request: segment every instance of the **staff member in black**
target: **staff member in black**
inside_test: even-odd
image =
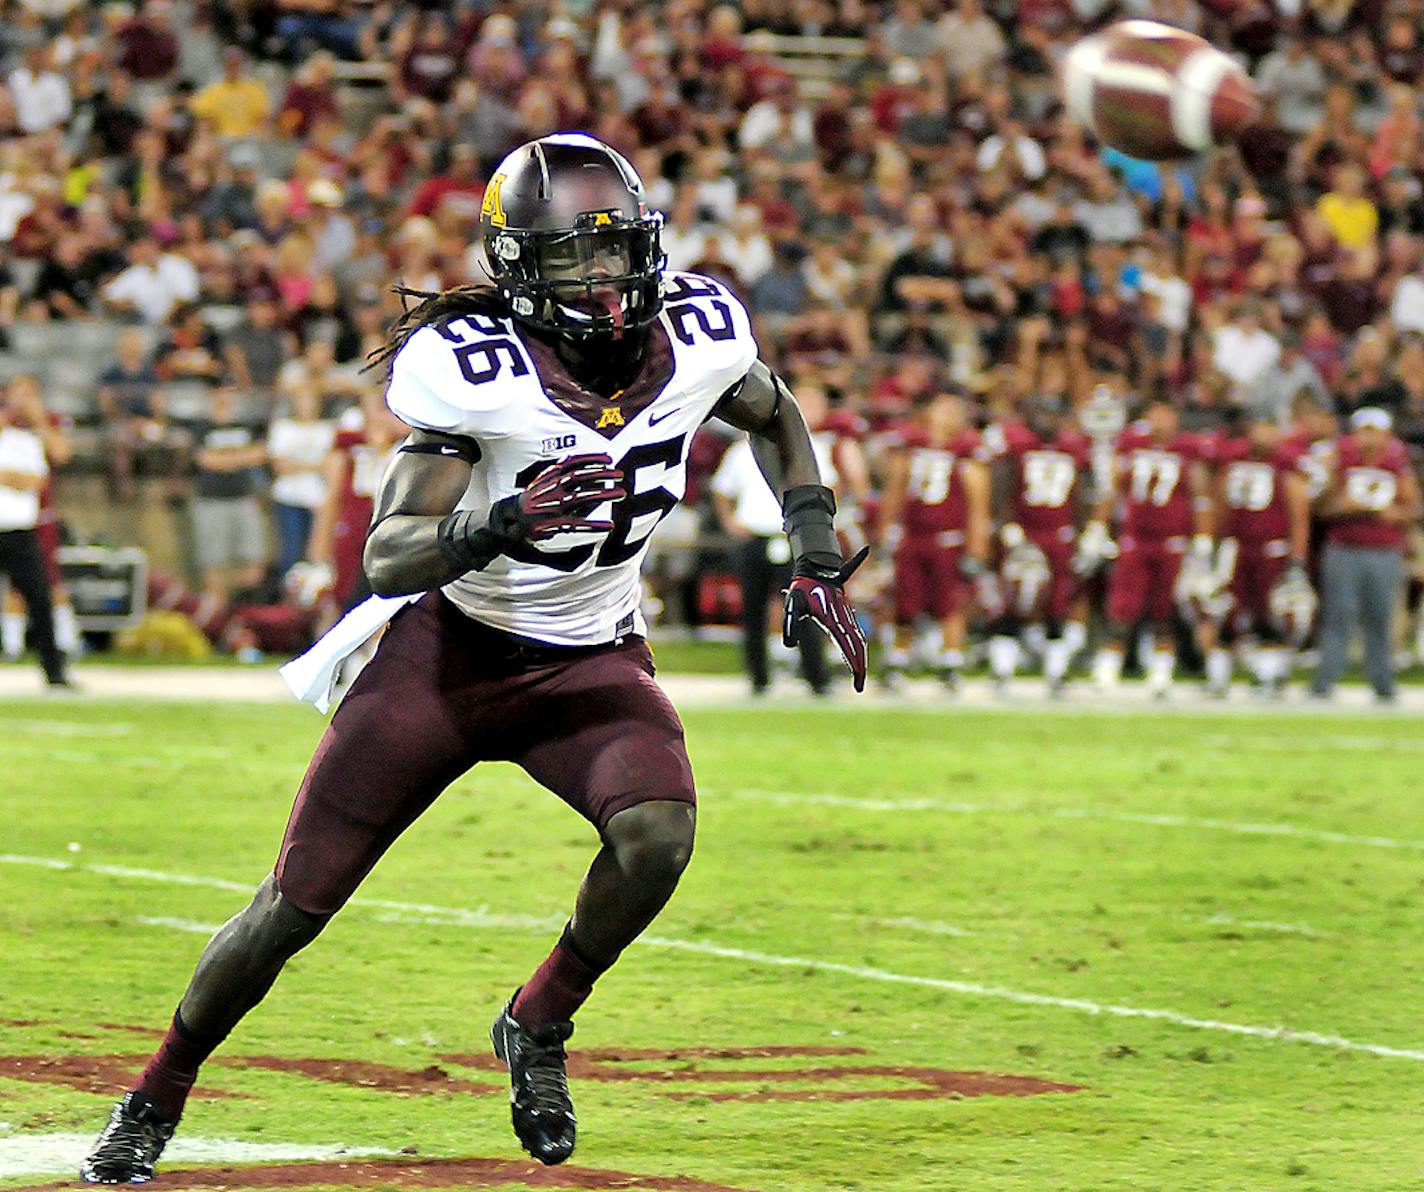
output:
[[[6,575],[24,600],[46,678],[51,687],[69,687],[65,657],[56,644],[51,597],[35,528],[40,514],[40,494],[49,472],[43,441],[37,433],[19,426],[13,389],[20,378],[15,379],[0,398],[0,575]]]

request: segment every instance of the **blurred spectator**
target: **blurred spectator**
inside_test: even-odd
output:
[[[277,119],[278,128],[286,136],[299,138],[308,134],[319,118],[339,116],[339,109],[333,91],[334,56],[326,51],[320,51],[310,56],[295,73],[281,101]]]
[[[957,79],[966,75],[987,75],[1005,58],[1007,46],[1004,36],[998,25],[986,15],[979,0],[961,0],[939,19],[936,30],[939,49],[944,56],[947,69],[951,77]]]
[[[176,68],[179,57],[179,41],[173,25],[171,0],[145,0],[140,15],[122,25],[117,32],[119,47],[118,65],[131,77],[142,82],[155,82],[169,78]]]
[[[146,445],[161,444],[167,439],[168,429],[158,373],[149,361],[146,337],[141,328],[124,329],[117,342],[117,359],[98,376],[97,402],[105,424],[105,443],[113,493],[121,500],[132,500],[135,457]]]
[[[1244,390],[1260,379],[1281,357],[1281,344],[1261,324],[1261,309],[1253,301],[1241,305],[1234,318],[1216,331],[1213,341],[1213,363],[1216,369]]]
[[[25,51],[24,64],[9,74],[7,82],[15,111],[15,120],[21,132],[28,134],[41,133],[67,120],[73,109],[69,85],[63,75],[51,68],[52,52],[44,45],[33,45]]]
[[[1341,246],[1348,250],[1359,250],[1374,246],[1379,224],[1379,216],[1375,205],[1365,194],[1366,173],[1358,164],[1346,163],[1335,168],[1333,188],[1321,197],[1316,206],[1317,211]]]
[[[305,558],[316,510],[322,505],[326,494],[324,463],[334,441],[335,423],[321,418],[321,400],[313,384],[297,384],[288,390],[289,412],[273,420],[268,433],[267,459],[274,476],[271,493],[279,543],[277,559],[278,572],[283,575],[297,562]]]
[[[1318,59],[1311,55],[1307,41],[1298,35],[1283,34],[1281,46],[1265,56],[1256,68],[1256,81],[1262,91],[1274,99],[1276,117],[1281,127],[1294,135],[1302,135],[1317,126],[1323,114],[1323,98],[1326,87],[1326,74]]]
[[[154,355],[154,369],[164,383],[186,382],[210,385],[217,385],[225,376],[225,364],[217,334],[204,322],[201,309],[196,303],[184,303],[174,308],[170,318],[170,329]]]
[[[193,428],[195,472],[191,508],[194,553],[206,593],[227,601],[238,591],[253,588],[261,581],[269,555],[265,521],[258,499],[258,470],[266,460],[266,447],[252,428],[237,421],[236,392],[230,386],[214,389],[208,418]]]
[[[145,233],[134,242],[130,250],[131,264],[103,288],[103,298],[121,311],[133,311],[147,323],[158,324],[164,321],[178,302],[196,300],[201,292],[198,272],[187,259],[176,253],[163,251],[151,233]]]
[[[1328,390],[1318,370],[1302,352],[1300,334],[1290,330],[1280,339],[1278,357],[1265,366],[1249,384],[1248,404],[1253,408],[1267,410],[1283,428],[1289,424],[1292,410],[1302,391],[1308,392],[1317,404],[1328,404]]]
[[[217,134],[223,137],[234,138],[254,136],[264,129],[270,116],[270,101],[265,87],[256,79],[244,73],[245,55],[236,47],[227,47],[222,54],[222,77],[198,91],[190,101],[189,107],[194,116],[210,123]]]
[[[280,325],[280,308],[275,291],[268,288],[256,288],[249,293],[246,305],[245,318],[224,337],[224,357],[232,376],[238,385],[246,389],[270,390],[276,385],[280,369],[292,352],[292,340]]]

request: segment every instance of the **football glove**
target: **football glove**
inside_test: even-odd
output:
[[[1220,578],[1214,565],[1212,543],[1208,535],[1196,535],[1180,566],[1174,592],[1177,602],[1185,608],[1203,611],[1213,606],[1221,587]]]
[[[1081,532],[1070,566],[1075,575],[1082,577],[1092,576],[1107,562],[1116,558],[1118,554],[1117,544],[1113,542],[1104,523],[1095,521],[1087,524]]]
[[[1023,539],[1006,551],[1002,562],[1001,571],[1004,581],[1014,592],[1016,609],[1020,615],[1028,615],[1036,607],[1040,593],[1051,580],[1052,572],[1046,555],[1036,543]]]
[[[869,547],[865,547],[837,568],[821,565],[805,557],[798,558],[791,584],[784,593],[783,643],[789,647],[799,645],[805,623],[809,622],[824,632],[834,641],[852,672],[854,689],[858,692],[864,691],[867,666],[866,641],[855,613],[844,591],[845,584],[869,555]]]
[[[1296,636],[1301,637],[1307,632],[1315,616],[1318,600],[1303,564],[1294,561],[1268,594],[1268,607],[1273,618],[1290,628]]]
[[[495,502],[484,522],[480,522],[472,511],[459,511],[443,519],[438,530],[441,549],[449,561],[468,570],[482,569],[511,546],[542,541],[560,534],[575,532],[599,533],[613,530],[613,522],[589,517],[599,504],[624,500],[623,472],[612,466],[611,457],[601,454],[574,455],[552,464],[533,479],[523,491]]]

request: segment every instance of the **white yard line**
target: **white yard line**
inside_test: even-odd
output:
[[[1181,917],[1186,921],[1216,926],[1225,926],[1243,929],[1274,932],[1284,934],[1295,934],[1312,937],[1320,937],[1323,933],[1306,924],[1237,918],[1225,913],[1217,913],[1209,916],[1195,915],[1185,915]]]
[[[1107,811],[1094,809],[1008,804],[999,805],[936,800],[927,798],[881,799],[829,794],[750,789],[712,788],[712,796],[748,798],[787,806],[820,805],[879,812],[924,811],[973,815],[1018,815],[1057,818],[1099,820],[1159,827],[1206,830],[1248,835],[1262,835],[1309,840],[1337,844],[1403,850],[1424,850],[1424,840],[1342,833],[1285,823],[1260,823],[1164,814]]]
[[[77,736],[86,738],[123,736],[137,731],[137,726],[131,723],[112,721],[94,723],[46,719],[6,715],[0,725],[3,729],[22,733],[61,736]]]
[[[338,1145],[287,1143],[259,1143],[219,1138],[185,1137],[180,1132],[165,1149],[164,1162],[229,1164],[316,1161],[391,1155],[396,1153],[387,1149],[349,1148]],[[94,1140],[94,1133],[0,1134],[0,1178],[61,1173],[73,1174]]]
[[[903,916],[890,918],[882,918],[858,914],[836,913],[829,916],[837,920],[858,922],[868,927],[881,928],[902,929],[914,932],[960,938],[971,937],[979,933],[942,921]]]
[[[754,965],[829,972],[875,982],[907,985],[1014,1003],[1069,1010],[1100,1016],[1153,1020],[1187,1028],[1276,1041],[1296,1042],[1335,1049],[1424,1062],[1424,1050],[1361,1042],[1326,1033],[1206,1019],[1170,1010],[1125,1006],[1074,998],[1064,998],[1001,986],[903,973],[812,958],[781,955],[699,941],[645,935],[636,942],[645,947],[731,959]],[[467,915],[480,927],[508,927],[520,930],[548,930],[549,919],[541,916],[513,915],[398,901],[352,899],[353,904],[444,919],[445,925],[455,925]],[[178,885],[247,890],[249,885],[218,878],[115,866],[73,866],[46,858],[0,855],[0,863],[29,865],[50,870],[64,869]],[[178,919],[179,930],[208,932],[212,926]]]

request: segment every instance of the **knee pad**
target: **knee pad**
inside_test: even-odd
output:
[[[285,959],[308,945],[319,935],[331,916],[312,914],[299,909],[285,899],[278,888],[274,875],[269,875],[259,887],[251,904],[240,916],[240,928],[253,949],[272,959]]]
[[[604,836],[607,844],[613,849],[620,867],[627,873],[636,873],[652,881],[675,882],[687,865],[693,849],[695,830],[695,808],[689,803],[666,800],[635,805],[614,815],[605,828]]]

